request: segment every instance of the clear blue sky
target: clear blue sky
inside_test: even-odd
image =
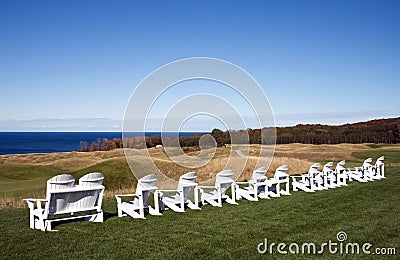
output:
[[[44,124],[43,131],[50,123],[62,127],[64,121],[52,119],[69,119],[64,124],[70,124],[73,119],[86,118],[88,122],[95,122],[96,117],[110,119],[116,129],[123,116],[125,107],[133,90],[144,77],[158,67],[175,60],[197,56],[215,57],[235,63],[247,71],[256,79],[267,94],[279,125],[291,125],[299,123],[327,123],[338,124],[385,117],[398,117],[400,113],[400,1],[323,1],[114,1],[21,1],[1,0],[0,8],[0,130],[32,130],[26,125]],[[82,130],[78,123],[69,130]],[[206,130],[209,126],[205,126],[188,130]],[[94,126],[92,130],[110,130],[105,128]]]

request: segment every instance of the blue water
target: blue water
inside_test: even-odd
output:
[[[121,132],[0,132],[0,154],[16,154],[39,153],[62,152],[77,151],[81,141],[86,141],[90,145],[98,140],[98,138],[105,138],[110,139],[117,138],[121,138],[122,136]],[[188,136],[197,133],[193,132],[180,132],[179,136]],[[151,136],[161,134],[157,132],[147,132],[145,136]],[[129,136],[137,136],[143,134],[135,133],[130,133]]]

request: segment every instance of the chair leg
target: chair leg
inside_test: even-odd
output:
[[[292,190],[294,191],[298,191],[298,188],[295,182],[293,182],[292,185]]]
[[[98,213],[93,215],[89,220],[89,221],[94,222],[103,222],[104,220],[103,212],[98,212]]]
[[[162,192],[159,199],[159,193],[156,191],[154,194],[154,203],[155,207],[154,207],[156,215],[161,214],[160,211],[160,207],[161,207],[161,211],[164,211],[165,209],[165,205],[163,200],[163,196]],[[161,203],[161,206],[160,205]]]
[[[162,213],[161,213],[157,210],[150,206],[148,206],[149,214],[157,216],[162,216]],[[144,217],[144,212],[143,215]]]
[[[32,213],[31,211],[30,214],[30,227],[31,229],[35,229],[35,217]]]
[[[196,205],[198,204],[194,203],[190,202],[192,201],[188,201],[188,207],[193,210],[201,210],[201,208]]]

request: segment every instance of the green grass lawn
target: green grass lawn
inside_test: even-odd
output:
[[[77,181],[82,176],[90,172],[102,172],[105,176],[104,184],[107,189],[113,190],[124,189],[128,189],[136,186],[137,181],[130,169],[125,159],[111,159],[77,171],[67,171],[53,166],[33,165],[24,165],[0,164],[0,199],[5,198],[22,198],[31,197],[33,193],[36,195],[45,196],[46,183],[48,179],[59,174],[66,173],[73,175]]]
[[[49,166],[20,165],[0,164],[0,198],[17,198],[29,194],[42,193],[43,195],[46,187],[46,181],[55,175],[60,174],[61,170],[55,167]]]
[[[189,211],[185,213],[165,212],[162,217],[148,216],[146,220],[138,220],[127,217],[121,218],[116,217],[116,202],[111,199],[105,201],[103,208],[109,218],[103,223],[73,222],[57,226],[58,232],[45,232],[28,229],[29,209],[0,209],[0,258],[126,258],[249,258],[264,258],[272,255],[259,255],[256,246],[267,238],[270,243],[314,243],[319,245],[330,240],[337,243],[336,234],[341,231],[347,232],[347,242],[371,243],[376,247],[394,247],[400,255],[400,204],[398,200],[400,192],[400,168],[387,167],[387,179],[366,183],[351,182],[349,186],[312,193],[294,192],[289,196],[256,202],[241,200],[237,206],[228,204],[218,209],[206,204],[201,211]],[[318,258],[333,258],[334,256],[326,253]],[[283,257],[276,252],[271,257]],[[304,258],[310,255],[299,255]]]
[[[400,152],[396,150],[388,150],[384,149],[386,150],[375,150],[363,152],[353,152],[352,155],[353,156],[362,160],[363,160],[369,157],[376,159],[381,156],[385,156],[385,164],[396,165],[394,166],[399,166],[400,162]]]

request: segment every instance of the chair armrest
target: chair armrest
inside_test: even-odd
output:
[[[302,179],[305,177],[303,176],[290,176],[292,179],[293,180],[298,181],[296,180],[301,178]]]
[[[46,202],[49,200],[45,199],[40,199],[29,198],[25,199],[22,199],[27,202],[28,206],[31,210],[34,210],[35,206],[35,202],[36,202],[37,208],[41,208],[41,202]]]
[[[47,202],[47,199],[41,199],[27,198],[28,199],[23,199],[23,200],[28,202],[29,201],[33,202],[38,201]]]
[[[115,195],[115,197],[128,197],[131,196],[129,197],[137,196],[137,194],[118,194],[120,195]]]
[[[157,190],[156,192],[160,193],[164,193],[165,191],[165,193],[170,192],[176,192],[174,193],[179,192],[181,192],[181,190]]]
[[[227,184],[231,185],[232,183],[236,183],[232,180],[228,180],[230,181],[222,182],[218,183],[221,185],[222,184]]]
[[[255,185],[260,186],[269,186],[269,187],[271,186],[279,183],[279,181],[274,179],[268,179],[261,182],[259,182]]]
[[[118,194],[120,195],[115,195],[116,199],[118,204],[121,204],[122,202],[122,198],[125,197],[134,197],[139,198],[143,195],[139,194]]]
[[[194,184],[186,184],[183,186],[181,187],[195,187],[199,185],[196,183],[192,183]]]
[[[217,187],[213,186],[196,186],[195,189],[196,190],[200,191],[200,193],[203,193],[205,189],[211,190],[212,189],[218,189]]]
[[[254,184],[251,182],[234,182],[237,184]]]
[[[198,189],[213,189],[217,187],[214,186],[197,186]]]

